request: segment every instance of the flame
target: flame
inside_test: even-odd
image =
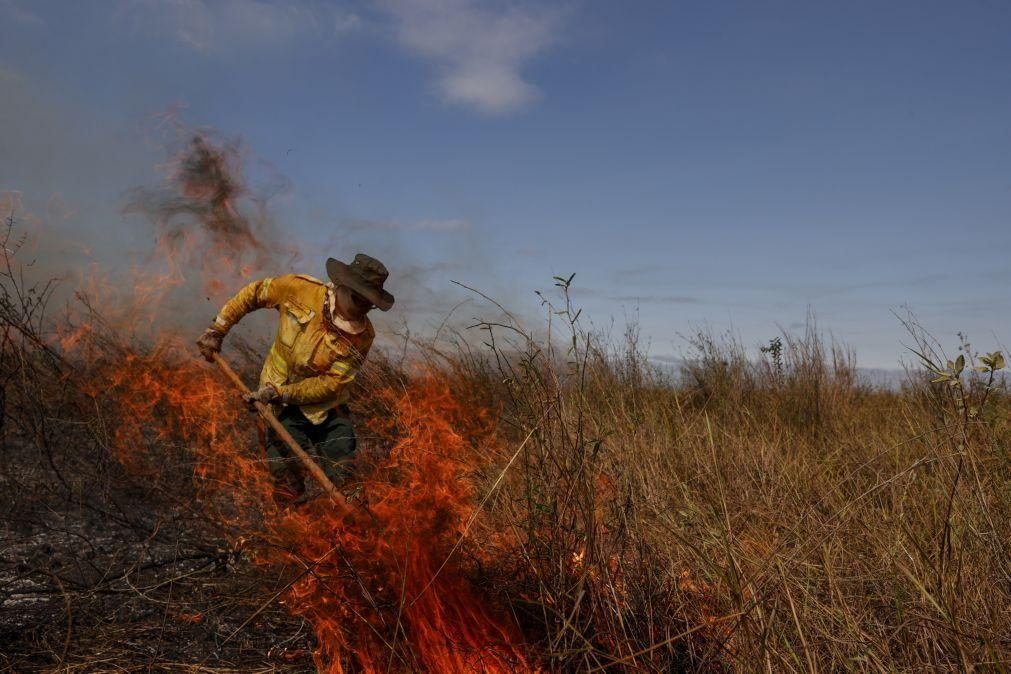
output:
[[[156,225],[158,265],[134,268],[128,297],[97,273],[82,296],[87,311],[58,338],[63,350],[90,364],[87,392],[119,408],[110,446],[116,457],[129,469],[155,477],[168,461],[192,460],[201,505],[219,521],[235,548],[266,569],[284,571],[291,581],[278,600],[313,626],[318,645],[314,658],[319,669],[325,672],[411,670],[451,672],[532,670],[524,654],[522,636],[512,621],[489,606],[470,580],[473,560],[480,560],[480,550],[451,556],[476,505],[470,477],[498,450],[493,411],[462,403],[453,394],[445,374],[424,369],[403,380],[374,387],[372,406],[386,412],[367,421],[368,439],[378,458],[361,467],[361,497],[335,500],[320,497],[299,508],[277,505],[252,417],[238,395],[212,367],[197,358],[192,342],[196,335],[166,327],[158,318],[172,290],[184,287],[188,270],[201,273],[205,288],[225,288],[259,268],[268,248],[241,212],[239,198],[246,193],[235,164],[235,148],[214,146],[205,136],[193,136],[186,153],[171,164],[167,191],[134,190],[127,211],[147,213]]]
[[[295,577],[280,600],[293,613],[312,623],[320,646],[314,656],[321,671],[344,672],[346,661],[353,660],[360,671],[387,671],[391,665],[434,672],[512,671],[526,669],[519,630],[488,607],[469,582],[467,566],[455,557],[443,566],[474,509],[475,498],[467,476],[482,464],[497,442],[489,410],[465,409],[451,394],[446,376],[431,371],[416,375],[402,389],[384,388],[375,393],[389,414],[368,424],[369,435],[391,449],[369,469],[361,485],[368,504],[317,499],[301,508],[277,506],[249,415],[236,394],[206,366],[196,362],[175,337],[146,352],[132,352],[103,370],[108,374],[94,386],[123,406],[123,422],[114,430],[112,446],[119,460],[135,471],[155,473],[167,457],[157,449],[180,443],[195,455],[201,502],[225,525],[234,545],[264,567],[288,569]]]

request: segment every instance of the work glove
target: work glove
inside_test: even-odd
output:
[[[272,384],[267,384],[256,391],[243,395],[244,400],[251,405],[257,402],[268,404],[282,401],[282,396]]]
[[[201,354],[209,362],[214,362],[214,355],[221,351],[222,344],[225,334],[213,328],[207,328],[196,342]]]

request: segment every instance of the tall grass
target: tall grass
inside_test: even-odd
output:
[[[558,279],[562,299],[544,302],[550,322],[545,337],[536,338],[511,317],[478,325],[484,346],[462,337],[451,344],[415,341],[412,358],[376,353],[363,374],[355,411],[365,418],[387,412],[369,390],[409,380],[418,360],[441,373],[460,402],[496,412],[504,442],[475,477],[480,508],[459,548],[489,601],[511,612],[525,635],[531,659],[550,671],[893,671],[1003,669],[1011,660],[1011,455],[1010,401],[997,354],[977,355],[966,343],[952,362],[914,323],[908,324],[922,368],[911,369],[902,390],[878,389],[861,380],[851,351],[823,339],[812,321],[803,336],[784,335],[754,354],[729,336],[695,334],[679,377],[651,365],[632,326],[618,344],[586,331],[568,296],[569,279]],[[96,392],[88,388],[89,374],[102,360],[66,362],[39,337],[43,330],[32,323],[35,307],[8,273],[1,298],[6,418],[22,442],[48,451],[58,439],[40,433],[64,398],[73,398],[75,424],[99,436],[104,417],[88,411]],[[178,457],[172,437],[146,450]]]
[[[568,671],[764,670],[769,671],[892,671],[1001,669],[1011,661],[1011,604],[1009,416],[1007,389],[984,365],[936,382],[947,366],[923,333],[910,326],[925,367],[910,371],[901,391],[876,388],[860,378],[852,351],[825,340],[811,321],[802,337],[785,335],[752,356],[732,338],[706,333],[695,334],[680,377],[674,378],[649,364],[632,329],[617,347],[585,331],[567,298],[567,280],[559,279],[564,300],[548,306],[553,323],[547,340],[537,341],[512,321],[485,325],[486,351],[430,349],[429,358],[449,372],[460,396],[500,409],[502,430],[513,439],[510,448],[481,479],[489,498],[469,542],[496,562],[477,574],[495,600],[511,608],[549,668]]]

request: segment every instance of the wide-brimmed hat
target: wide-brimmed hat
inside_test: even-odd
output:
[[[388,311],[393,305],[395,300],[393,295],[383,289],[383,285],[389,275],[385,266],[379,260],[359,252],[350,265],[329,257],[326,263],[326,270],[330,279],[334,284],[347,286],[359,295],[369,300],[382,311]]]

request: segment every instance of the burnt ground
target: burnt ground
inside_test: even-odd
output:
[[[81,444],[68,442],[77,433],[52,434],[44,430],[32,440],[5,441],[0,448],[0,671],[22,672],[41,671],[183,671],[222,672],[313,671],[310,626],[288,614],[275,599],[287,582],[285,578],[272,578],[229,547],[223,535],[202,512],[193,490],[190,467],[182,465],[147,476],[127,472],[96,443],[80,436]],[[72,431],[65,422],[56,426]]]

